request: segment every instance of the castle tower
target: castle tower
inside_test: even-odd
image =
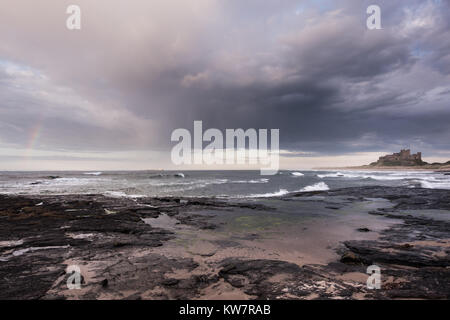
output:
[[[414,154],[412,154],[410,149],[403,149],[398,153],[394,153],[389,155],[381,156],[377,162],[371,164],[371,165],[386,166],[418,166],[426,164],[422,159],[422,153],[418,152]]]

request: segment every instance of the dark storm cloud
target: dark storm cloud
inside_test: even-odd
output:
[[[191,128],[194,120],[203,120],[204,128],[280,128],[281,148],[293,151],[303,151],[326,155],[363,151],[389,151],[405,146],[426,150],[429,154],[450,148],[450,6],[449,1],[376,1],[382,9],[382,30],[367,31],[365,11],[369,1],[163,1],[118,1],[113,4],[107,1],[79,1],[83,14],[82,31],[70,34],[63,26],[66,2],[45,1],[31,13],[28,2],[20,0],[9,6],[2,3],[1,7],[0,82],[1,107],[0,142],[26,144],[30,130],[39,119],[43,124],[42,144],[48,147],[71,147],[77,149],[133,150],[169,148],[171,131],[178,127]]]

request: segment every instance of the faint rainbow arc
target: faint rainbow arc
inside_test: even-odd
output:
[[[42,116],[32,128],[29,135],[28,142],[26,146],[25,158],[29,158],[31,155],[32,151],[34,148],[41,135],[43,127],[43,119]]]

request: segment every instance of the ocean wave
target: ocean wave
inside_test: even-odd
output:
[[[300,172],[291,172],[291,175],[295,177],[299,177],[304,176],[304,174]]]
[[[61,178],[57,178],[50,180],[38,180],[29,184],[32,186],[51,186],[49,187],[56,186],[77,186],[89,184],[93,182],[94,181],[104,181],[104,179],[98,178],[79,178],[65,177],[63,178],[59,177]]]
[[[182,186],[187,186],[194,185],[199,183],[199,181],[178,181],[176,182],[165,182],[149,183],[149,185],[159,187]]]
[[[161,173],[157,173],[159,174],[153,174],[148,176],[147,178],[150,179],[158,179],[167,178],[171,178],[174,176],[172,175],[165,174]]]
[[[146,196],[137,194],[133,195],[134,194],[126,194],[125,192],[119,191],[106,191],[102,194],[113,198],[142,198]]]
[[[285,195],[289,193],[286,189],[281,189],[277,192],[261,194],[255,194],[247,196],[245,197],[255,198],[259,198],[274,197],[281,196]]]
[[[86,172],[82,174],[87,175],[89,175],[98,176],[102,174],[104,172]]]
[[[268,183],[269,181],[269,179],[265,178],[260,178],[262,179],[254,180],[238,180],[230,181],[230,183],[237,184],[247,184],[245,183],[251,184]]]
[[[340,172],[336,172],[336,173],[323,174],[319,174],[316,176],[322,179],[325,178],[335,178],[340,177],[355,178],[362,177],[359,175],[349,174],[345,174]]]
[[[204,186],[211,185],[215,185],[228,183],[229,179],[215,179],[213,180],[204,180],[184,181],[179,181],[165,182],[149,183],[149,185],[153,186],[162,187],[183,186],[191,186],[200,185]]]
[[[176,173],[157,173],[151,174],[146,177],[149,179],[165,179],[182,178],[186,178],[186,176],[184,173],[180,172]]]
[[[392,176],[388,175],[380,176],[373,175],[375,176],[370,175],[372,176],[367,176],[367,178],[380,181],[387,181],[406,180],[410,180],[417,179],[421,180],[424,179],[429,180],[433,180],[436,178],[432,177],[417,176],[407,175],[402,175]]]
[[[409,176],[426,175],[433,174],[436,172],[430,171],[407,171],[395,172],[389,171],[389,174],[393,176]]]
[[[320,182],[315,184],[307,186],[296,192],[303,192],[320,191],[325,191],[329,190],[329,186],[325,183],[324,182]]]
[[[417,172],[407,172],[403,173],[395,172],[372,172],[338,172],[323,174],[317,174],[317,178],[318,177],[322,179],[327,178],[337,178],[360,179],[370,179],[378,181],[392,181],[411,180],[416,179],[420,180],[425,179],[429,180],[429,179],[433,180],[437,178],[430,176],[426,176],[425,173]]]
[[[438,182],[432,181],[423,180],[419,182],[422,188],[433,189],[450,189],[450,181],[436,181]]]
[[[178,172],[180,173],[159,173],[151,174],[146,178],[150,179],[167,179],[180,178],[184,178],[186,177],[184,173]]]

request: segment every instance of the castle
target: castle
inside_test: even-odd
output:
[[[393,153],[393,154],[380,157],[378,161],[370,164],[372,166],[418,166],[423,165],[428,163],[422,161],[421,155],[422,156],[421,152],[417,152],[416,154],[411,154],[411,151],[409,149],[405,149],[397,153]]]

